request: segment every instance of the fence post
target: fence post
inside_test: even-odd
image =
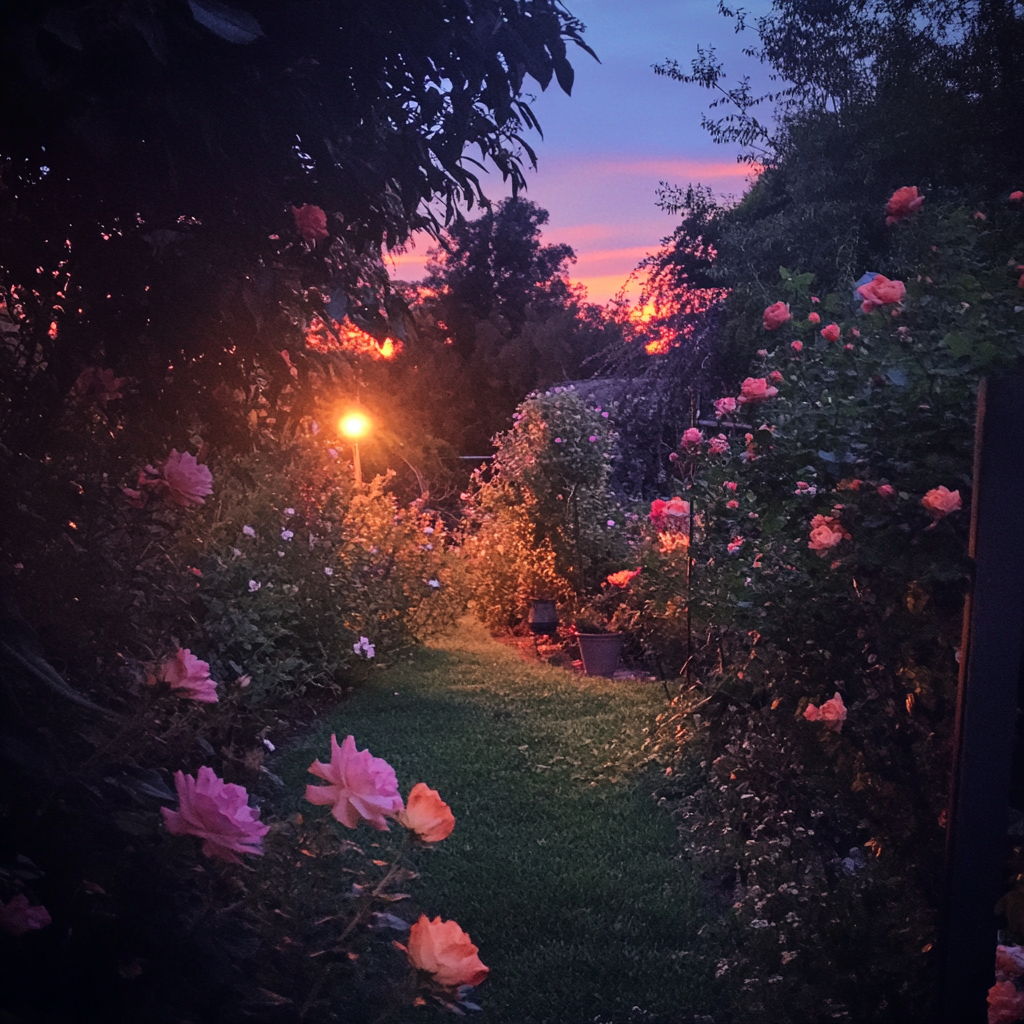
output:
[[[975,580],[965,608],[946,852],[946,870],[940,948],[941,971],[937,1019],[942,1024],[986,1024],[986,993],[993,983],[997,923],[993,906],[1001,894],[1007,845],[1008,804],[1024,623],[1024,376],[1004,375],[983,380],[979,389],[969,550],[975,565]]]

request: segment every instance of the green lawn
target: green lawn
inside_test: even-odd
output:
[[[412,896],[427,913],[457,920],[477,944],[492,974],[476,991],[487,1024],[577,1024],[635,1019],[691,1020],[714,1000],[697,932],[707,920],[719,916],[687,864],[675,858],[675,826],[649,795],[657,783],[657,768],[637,764],[644,730],[665,704],[661,685],[591,679],[524,660],[466,620],[457,636],[430,649],[420,649],[401,664],[373,672],[370,683],[325,720],[322,731],[287,757],[288,785],[305,784],[304,771],[314,756],[327,757],[327,735],[353,733],[358,745],[394,765],[403,795],[419,780],[439,790],[458,820],[452,837],[418,856],[422,877],[413,884]],[[362,825],[358,841],[377,841],[378,835]]]

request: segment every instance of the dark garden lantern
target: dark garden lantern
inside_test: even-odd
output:
[[[558,623],[558,616],[555,602],[547,599],[533,599],[531,603],[528,619],[529,628],[535,637],[544,636],[552,636],[557,633]]]

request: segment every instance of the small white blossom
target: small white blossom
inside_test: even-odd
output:
[[[294,534],[291,530],[286,529],[281,531],[281,539],[285,541],[289,541],[293,538]]]
[[[262,742],[268,751],[273,752],[276,750],[275,746],[268,738],[264,738]]]
[[[290,517],[295,515],[295,509],[290,507],[284,509],[284,514]]]
[[[249,525],[245,525],[242,529],[243,534],[249,537],[253,538],[256,536],[256,532],[254,528]]]
[[[261,587],[261,583],[251,579],[248,583],[249,591],[254,592],[258,591]]]
[[[424,534],[431,535],[435,532],[433,527],[428,526],[423,529]]]
[[[237,558],[242,557],[243,553],[240,549],[232,547],[232,552],[234,557]]]
[[[428,586],[436,589],[441,587],[440,581],[436,579],[431,579],[426,581]]]
[[[325,576],[333,576],[334,572],[333,567],[328,566],[323,569]]]
[[[611,528],[616,526],[615,520],[609,519],[606,523],[607,527]]]

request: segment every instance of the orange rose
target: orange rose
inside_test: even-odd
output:
[[[405,810],[396,814],[395,819],[402,825],[414,833],[416,837],[423,842],[430,843],[438,842],[448,837],[454,829],[455,819],[450,807],[441,799],[437,791],[420,782],[413,787],[407,800]]]
[[[944,485],[927,492],[923,498],[921,503],[932,516],[939,519],[950,513],[962,509],[962,504],[959,491],[950,491]]]
[[[918,211],[925,201],[925,197],[919,195],[917,186],[905,186],[896,190],[888,201],[886,209],[886,225],[890,226],[908,218]]]
[[[429,974],[435,983],[446,988],[454,988],[464,985],[474,986],[480,984],[489,972],[489,968],[482,964],[478,956],[478,947],[472,943],[469,937],[455,921],[444,921],[439,917],[430,921],[424,913],[410,929],[407,951],[410,961],[416,969]]]

